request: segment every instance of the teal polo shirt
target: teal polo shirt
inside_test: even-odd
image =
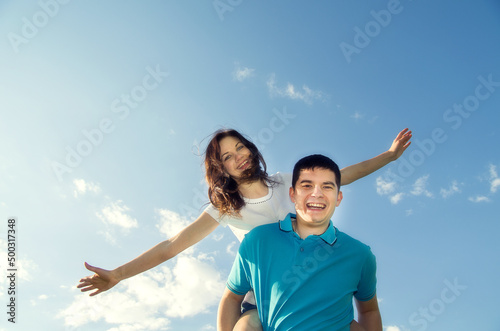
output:
[[[326,231],[321,236],[312,235],[302,240],[293,230],[292,223],[293,214],[290,214],[282,221],[257,227],[247,234],[241,244],[227,282],[227,288],[237,295],[245,295],[249,290],[254,289],[259,317],[265,330],[348,330],[354,315],[352,300],[353,296],[360,301],[366,301],[374,297],[376,290],[376,260],[369,247],[335,228],[331,221]]]

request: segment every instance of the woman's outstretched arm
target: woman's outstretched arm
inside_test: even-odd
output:
[[[347,185],[365,176],[370,174],[383,167],[389,163],[399,158],[403,153],[411,144],[410,140],[412,136],[412,132],[407,128],[400,132],[394,140],[389,150],[386,151],[373,158],[341,169],[341,185]]]
[[[94,275],[82,278],[78,286],[82,292],[93,291],[90,296],[96,295],[110,289],[123,280],[134,276],[152,268],[174,257],[181,252],[203,239],[216,229],[219,223],[204,211],[196,220],[173,237],[160,243],[131,261],[113,270],[108,270],[95,267],[85,263],[85,267],[94,273]]]

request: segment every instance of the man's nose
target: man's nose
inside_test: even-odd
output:
[[[323,195],[322,190],[320,186],[317,185],[315,186],[314,187],[312,195],[316,197],[321,197]]]

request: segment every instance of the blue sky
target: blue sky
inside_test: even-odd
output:
[[[234,127],[252,138],[262,150],[270,172],[290,172],[296,159],[317,152],[330,156],[343,167],[385,152],[398,132],[407,126],[414,132],[413,143],[401,159],[344,189],[344,199],[333,218],[340,230],[370,245],[378,260],[378,294],[385,331],[462,330],[499,330],[500,320],[496,311],[496,291],[491,289],[500,270],[498,253],[500,168],[498,125],[500,101],[500,5],[494,0],[464,1],[441,0],[361,1],[210,1],[88,2],[43,0],[0,3],[0,90],[0,154],[1,273],[7,273],[7,219],[17,217],[18,287],[16,328],[63,330],[215,330],[217,304],[239,243],[230,231],[221,227],[195,247],[155,269],[128,280],[107,293],[91,298],[75,289],[78,280],[87,274],[83,261],[111,270],[174,234],[196,216],[207,201],[200,152],[212,132],[222,127]],[[0,277],[0,302],[9,301],[7,277]],[[0,330],[15,329],[3,314]]]

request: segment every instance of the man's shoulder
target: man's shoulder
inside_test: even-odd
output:
[[[240,255],[248,257],[258,253],[261,248],[269,247],[269,245],[274,245],[278,236],[276,230],[279,231],[278,223],[271,223],[262,225],[256,227],[246,234],[241,243],[239,249]]]
[[[340,231],[337,228],[337,236],[339,243],[348,247],[358,250],[362,252],[371,253],[371,247],[357,239],[354,238],[347,234],[347,233]]]
[[[245,240],[254,240],[264,238],[275,234],[278,229],[279,232],[279,226],[278,222],[272,222],[274,223],[264,224],[256,227],[250,231],[245,235]]]

